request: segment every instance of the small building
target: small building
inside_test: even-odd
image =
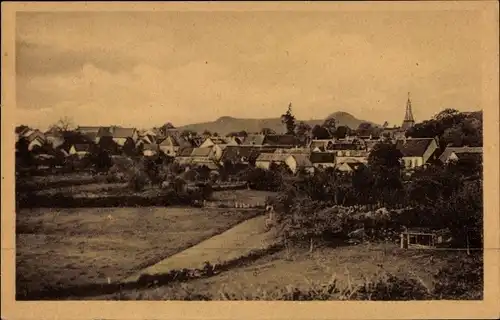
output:
[[[404,164],[405,169],[413,169],[424,165],[428,163],[432,158],[435,154],[438,148],[438,144],[435,138],[407,138],[406,139],[398,140],[396,144],[396,148],[402,153],[402,160]]]
[[[123,147],[124,146],[127,139],[132,139],[135,145],[135,143],[138,139],[138,131],[134,128],[112,127],[110,129],[113,139],[118,145]]]
[[[440,162],[444,164],[462,159],[473,159],[477,161],[482,161],[483,147],[447,147],[444,151],[439,158]]]
[[[219,161],[222,165],[227,162],[230,162],[234,164],[248,164],[256,160],[260,153],[260,148],[251,146],[226,146]]]
[[[241,142],[241,145],[246,146],[263,146],[265,135],[263,134],[248,134],[246,138]]]
[[[335,169],[345,173],[352,173],[356,170],[361,166],[365,166],[365,164],[360,162],[343,162],[341,163],[336,165]]]
[[[192,161],[191,155],[194,149],[195,148],[189,147],[181,149],[180,149],[177,155],[176,156],[174,161],[182,165],[190,164]]]
[[[69,155],[76,155],[80,158],[82,158],[88,154],[90,153],[92,146],[89,144],[75,144],[73,145],[72,145],[69,151]]]
[[[211,147],[203,148],[199,147],[201,148],[193,148],[193,149],[190,156],[191,160],[192,163],[203,162],[213,162],[213,152]]]
[[[315,168],[334,168],[336,165],[336,157],[335,153],[327,152],[312,152],[310,156],[310,160],[312,164]]]
[[[309,159],[308,155],[300,154],[291,154],[284,160],[285,164],[289,167],[291,171],[295,174],[300,170],[304,170],[309,173],[313,173],[314,171],[314,167],[312,163]]]
[[[149,143],[151,144],[144,144],[143,147],[143,155],[148,157],[157,155],[159,153],[160,149],[158,145],[153,143]]]
[[[404,249],[417,249],[434,248],[451,240],[449,230],[433,230],[425,228],[414,228],[403,231],[400,235],[400,247]]]
[[[316,139],[318,140],[313,140],[309,143],[309,147],[312,153],[313,152],[327,152],[332,150],[332,146],[334,142],[332,139]]]
[[[368,162],[368,158],[369,154],[368,151],[362,150],[357,150],[353,149],[355,150],[337,150],[335,153],[335,160],[337,165],[344,163],[360,163],[367,164]]]
[[[34,148],[41,147],[46,143],[46,138],[44,134],[39,130],[37,129],[32,129],[27,127],[22,130],[16,133],[16,142],[20,140],[22,137],[28,144],[27,148],[31,152]]]
[[[257,158],[255,164],[257,168],[265,169],[267,170],[270,168],[272,163],[279,164],[284,164],[286,159],[289,157],[289,154],[267,153],[261,153]]]
[[[216,145],[228,145],[235,146],[239,145],[238,141],[235,139],[231,137],[220,137],[216,136],[218,137],[209,137],[198,147],[203,148],[212,147]]]

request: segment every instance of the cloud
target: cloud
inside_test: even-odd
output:
[[[29,76],[56,74],[68,74],[79,70],[86,64],[91,64],[110,72],[119,72],[131,68],[139,62],[132,57],[105,49],[86,48],[70,49],[64,49],[54,46],[20,40],[16,40],[16,72],[18,76]]]

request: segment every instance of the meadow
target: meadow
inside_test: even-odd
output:
[[[116,282],[143,268],[153,264],[167,257],[226,230],[235,225],[255,215],[255,211],[248,210],[166,207],[124,207],[122,208],[86,208],[64,209],[36,208],[19,210],[16,215],[16,283],[17,293],[26,294],[33,292],[88,284]]]

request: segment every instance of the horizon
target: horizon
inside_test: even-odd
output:
[[[480,110],[482,73],[479,67],[482,59],[481,38],[476,34],[481,27],[479,13],[471,11],[373,12],[189,12],[121,12],[49,13],[23,12],[17,14],[16,49],[17,125],[24,124],[44,130],[64,116],[71,118],[75,124],[96,126],[109,125],[150,128],[170,122],[176,127],[212,121],[227,116],[239,119],[258,119],[279,118],[291,101],[296,118],[303,121],[323,119],[334,112],[347,112],[359,119],[381,124],[385,121],[399,126],[404,117],[407,92],[412,92],[413,112],[416,122],[420,122],[449,107],[463,112]]]

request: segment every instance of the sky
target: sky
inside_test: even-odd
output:
[[[16,84],[17,98],[16,123],[45,129],[65,115],[79,125],[117,125],[147,128],[170,122],[176,126],[215,120],[220,117],[253,118],[280,117],[291,101],[294,114],[300,120],[321,119],[336,111],[349,112],[358,118],[379,123],[400,124],[404,116],[407,93],[411,92],[413,112],[417,122],[431,117],[444,108],[454,108],[463,111],[480,110],[482,52],[479,15],[469,11],[412,11],[262,12],[162,12],[28,12],[16,13]]]

